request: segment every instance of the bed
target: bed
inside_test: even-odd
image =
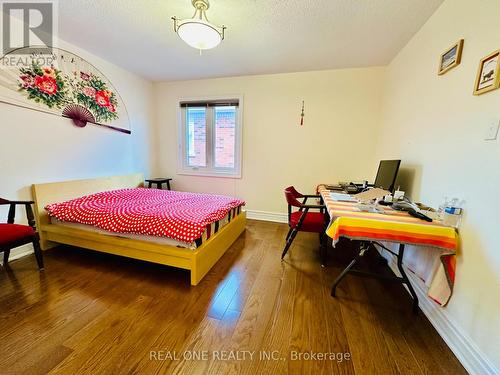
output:
[[[65,222],[49,216],[46,207],[51,204],[70,200],[80,197],[101,192],[142,187],[144,179],[141,173],[132,175],[109,177],[93,179],[40,184],[33,184],[32,189],[35,202],[35,214],[40,235],[42,249],[46,250],[59,244],[65,244],[132,258],[171,266],[189,270],[191,277],[191,285],[197,285],[219,259],[244,230],[246,223],[246,213],[239,207],[231,210],[211,228],[209,236],[205,233],[190,245],[181,247],[178,243],[167,243],[160,241],[153,241],[145,236],[119,233],[111,233],[98,228],[91,230],[87,227]]]

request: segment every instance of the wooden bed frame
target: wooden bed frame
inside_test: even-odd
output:
[[[231,245],[245,229],[246,221],[246,213],[242,211],[218,232],[196,249],[186,249],[139,240],[107,235],[51,223],[48,214],[44,208],[47,204],[59,202],[102,191],[143,186],[143,174],[134,174],[130,175],[40,184],[34,184],[32,188],[35,205],[35,214],[43,251],[59,244],[65,244],[152,262],[189,270],[191,274],[191,285],[197,285]]]

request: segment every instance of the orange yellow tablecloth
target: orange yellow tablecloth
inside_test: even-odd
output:
[[[452,294],[455,277],[456,261],[455,255],[458,244],[458,234],[454,228],[442,225],[439,221],[427,222],[411,216],[407,212],[396,211],[388,207],[383,207],[385,213],[362,212],[356,207],[357,203],[334,201],[330,195],[330,191],[319,185],[318,190],[324,201],[331,219],[326,234],[332,238],[334,246],[342,236],[350,239],[399,243],[418,246],[423,246],[435,249],[435,256],[440,257],[441,262],[430,283],[428,294],[433,300],[443,306],[448,302]]]

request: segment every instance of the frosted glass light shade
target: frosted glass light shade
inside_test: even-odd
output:
[[[182,40],[192,47],[200,50],[204,50],[213,48],[220,44],[222,37],[219,31],[209,23],[202,20],[190,19],[183,21],[178,25],[177,32]]]

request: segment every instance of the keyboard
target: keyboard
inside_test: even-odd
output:
[[[340,185],[327,185],[324,187],[328,190],[333,190],[342,191],[345,189]]]

